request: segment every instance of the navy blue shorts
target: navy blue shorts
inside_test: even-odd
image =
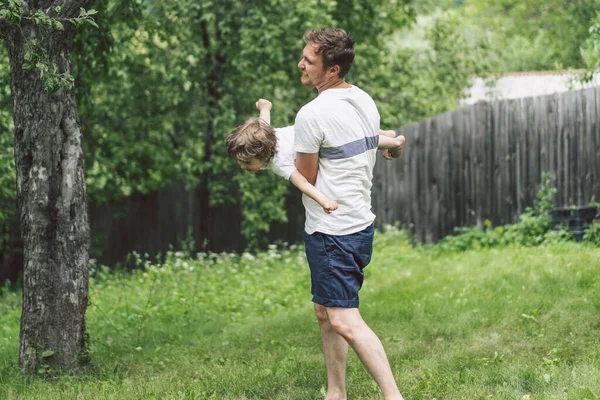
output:
[[[311,273],[311,291],[314,303],[329,307],[359,308],[359,298],[358,293],[362,286],[364,278],[363,269],[370,263],[373,247],[374,227],[370,226],[359,232],[347,235],[336,236],[316,232],[310,235],[305,232],[304,237],[307,258]]]

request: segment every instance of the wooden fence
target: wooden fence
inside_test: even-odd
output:
[[[478,103],[396,130],[407,138],[406,154],[397,162],[377,162],[375,170],[373,202],[378,226],[396,221],[411,229],[419,241],[431,242],[453,232],[455,227],[482,225],[487,218],[495,225],[515,222],[526,207],[532,205],[538,190],[542,172],[550,172],[557,191],[557,206],[587,205],[593,197],[600,201],[600,87],[558,94],[528,98]]]

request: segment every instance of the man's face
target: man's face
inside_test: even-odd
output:
[[[327,76],[326,71],[323,67],[322,55],[315,52],[318,47],[312,43],[307,43],[303,50],[302,58],[298,64],[298,68],[302,70],[301,80],[302,84],[309,87],[318,88],[324,84],[327,80]]]
[[[239,155],[237,158],[238,165],[244,170],[245,170],[251,173],[255,173],[259,170],[260,170],[264,163],[263,161],[258,159],[254,157],[246,157]]]

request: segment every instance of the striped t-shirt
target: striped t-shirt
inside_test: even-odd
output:
[[[315,186],[329,198],[338,202],[339,208],[330,214],[324,213],[319,204],[304,194],[303,201],[306,211],[305,231],[310,235],[316,231],[333,235],[344,235],[361,231],[372,223],[375,217],[371,210],[371,192],[373,173],[379,136],[380,117],[376,105],[369,95],[357,87],[353,86],[348,88],[326,90],[299,110],[295,122],[295,151],[305,153],[319,153],[319,168]]]

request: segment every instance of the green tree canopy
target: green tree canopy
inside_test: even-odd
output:
[[[502,0],[467,0],[460,12],[466,19],[465,30],[469,30],[475,37],[487,36],[491,43],[498,59],[498,67],[494,72],[509,72],[514,71],[583,68],[584,64],[581,55],[580,48],[588,36],[588,30],[600,8],[600,0],[577,0],[573,1],[547,0],[526,0],[522,1]]]
[[[309,27],[336,26],[348,30],[356,41],[356,60],[347,79],[371,93],[380,108],[383,128],[394,128],[456,107],[470,76],[477,68],[466,41],[457,29],[456,19],[444,18],[429,30],[430,49],[424,53],[395,46],[391,39],[394,33],[411,26],[417,16],[410,0],[334,0],[284,2],[277,0],[266,0],[249,4],[240,0],[197,2],[189,0],[138,0],[131,2],[110,1],[98,3],[95,19],[99,29],[84,25],[79,28],[73,50],[73,61],[82,130],[85,138],[87,190],[91,200],[97,203],[112,201],[136,193],[148,193],[179,181],[199,190],[206,212],[214,205],[239,202],[244,216],[243,232],[249,238],[256,237],[256,232],[268,231],[272,221],[285,221],[284,200],[289,184],[271,174],[247,175],[227,156],[223,144],[225,136],[238,124],[257,113],[253,105],[259,97],[269,98],[274,104],[272,120],[274,126],[292,125],[298,109],[317,93],[301,85],[297,66],[303,45],[302,35]]]

